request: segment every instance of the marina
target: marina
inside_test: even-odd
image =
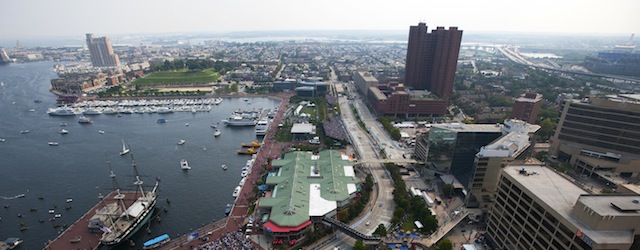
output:
[[[4,226],[0,227],[0,235],[17,236],[24,240],[22,248],[41,249],[49,239],[54,239],[93,207],[97,201],[96,197],[105,197],[109,192],[104,188],[111,186],[100,167],[104,164],[105,155],[113,164],[116,172],[129,173],[129,157],[120,157],[119,152],[122,148],[122,139],[138,161],[153,167],[143,169],[145,176],[161,178],[162,189],[159,194],[158,211],[169,211],[157,214],[163,218],[160,224],[154,216],[149,225],[150,235],[142,230],[130,239],[141,249],[144,242],[152,237],[166,233],[172,236],[188,233],[190,229],[222,219],[226,204],[234,201],[230,195],[240,180],[241,166],[245,165],[248,156],[235,156],[239,144],[256,140],[252,128],[217,126],[224,135],[213,139],[211,125],[226,118],[244,102],[241,98],[227,98],[209,113],[175,112],[163,114],[127,115],[120,116],[103,114],[91,116],[93,123],[87,127],[76,122],[77,116],[49,116],[43,107],[55,106],[55,98],[48,91],[49,77],[40,77],[42,73],[16,71],[18,77],[34,77],[36,80],[3,78],[5,98],[0,101],[4,108],[0,113],[5,119],[0,120],[0,135],[4,140],[0,154],[8,165],[0,170],[0,174],[11,177],[0,184],[1,196],[11,197],[25,192],[25,197],[20,199],[0,200],[9,207],[0,211]],[[280,102],[272,99],[251,97],[251,101],[255,107],[273,107]],[[188,159],[190,165],[201,166],[184,173],[176,174],[179,162],[181,158]],[[195,188],[200,189],[214,188],[221,191],[207,194],[207,199],[200,199],[191,191]],[[30,63],[23,66],[32,67],[42,65],[45,73],[50,71],[50,63]],[[84,248],[90,238],[84,236],[73,248]],[[62,137],[58,132],[62,123],[70,133]],[[56,148],[48,146],[47,141],[57,140],[61,145]],[[20,232],[21,221],[28,227],[28,231]],[[28,98],[20,97],[21,90],[29,91]],[[181,146],[175,145],[181,138],[189,142]],[[128,249],[130,244],[126,243],[114,249]],[[28,112],[25,107],[38,107],[35,112]],[[61,214],[59,219],[47,221],[56,214]],[[159,124],[155,122],[162,117],[167,123]],[[43,103],[33,103],[34,98],[43,99]],[[29,134],[21,135],[19,130],[30,130]],[[73,203],[64,203],[68,197],[73,197]],[[221,164],[227,164],[228,170],[222,170]],[[68,204],[74,205],[72,209],[65,209]],[[32,207],[38,208],[36,212],[29,212]],[[54,213],[48,215],[48,209],[53,209]],[[82,152],[83,157],[77,157],[77,152]],[[17,218],[16,213],[22,213],[22,218]],[[191,211],[187,215],[178,211]],[[164,201],[171,198],[171,204]],[[16,81],[21,83],[17,89]],[[210,211],[221,211],[214,214]]]

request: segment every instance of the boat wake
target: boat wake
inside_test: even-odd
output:
[[[0,196],[0,199],[9,200],[20,198],[22,198],[26,196],[24,193],[23,194],[15,195],[17,196],[8,197],[4,196]]]

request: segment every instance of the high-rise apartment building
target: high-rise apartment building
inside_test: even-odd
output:
[[[498,249],[574,249],[578,250],[589,249],[640,249],[640,196],[633,194],[594,195],[589,193],[553,170],[542,166],[508,166],[503,169],[499,179],[495,204],[490,208],[487,224],[487,239]]]
[[[420,23],[416,26],[410,27],[406,60],[405,82],[406,86],[413,89],[426,90],[448,101],[452,94],[455,74],[462,36],[463,32],[456,27],[450,27],[449,31],[442,27],[438,27],[430,33],[425,23]]]
[[[542,105],[542,101],[543,97],[541,94],[533,93],[526,93],[518,97],[514,101],[512,112],[510,118],[521,120],[532,124],[536,123],[537,116],[540,109]]]
[[[93,34],[89,33],[85,35],[88,48],[90,52],[91,62],[94,67],[120,67],[120,62],[117,54],[114,53],[109,37],[93,37]]]
[[[569,163],[577,170],[591,177],[597,177],[608,182],[614,182],[611,177],[627,178],[640,176],[640,95],[635,94],[621,95],[587,98],[583,100],[568,100],[561,106],[561,115],[552,140],[550,155],[560,161]]]

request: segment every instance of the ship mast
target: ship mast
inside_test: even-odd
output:
[[[141,194],[141,196],[145,196],[145,194],[142,186],[144,182],[140,179],[139,173],[137,169],[137,166],[134,159],[133,154],[131,154],[132,164],[132,165],[134,172],[135,180],[133,184],[137,186],[137,192],[138,190]]]

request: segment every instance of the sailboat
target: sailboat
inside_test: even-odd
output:
[[[126,147],[125,142],[124,144],[124,140],[122,140],[122,151],[121,149],[120,154],[121,156],[126,154],[130,152],[130,149]]]

